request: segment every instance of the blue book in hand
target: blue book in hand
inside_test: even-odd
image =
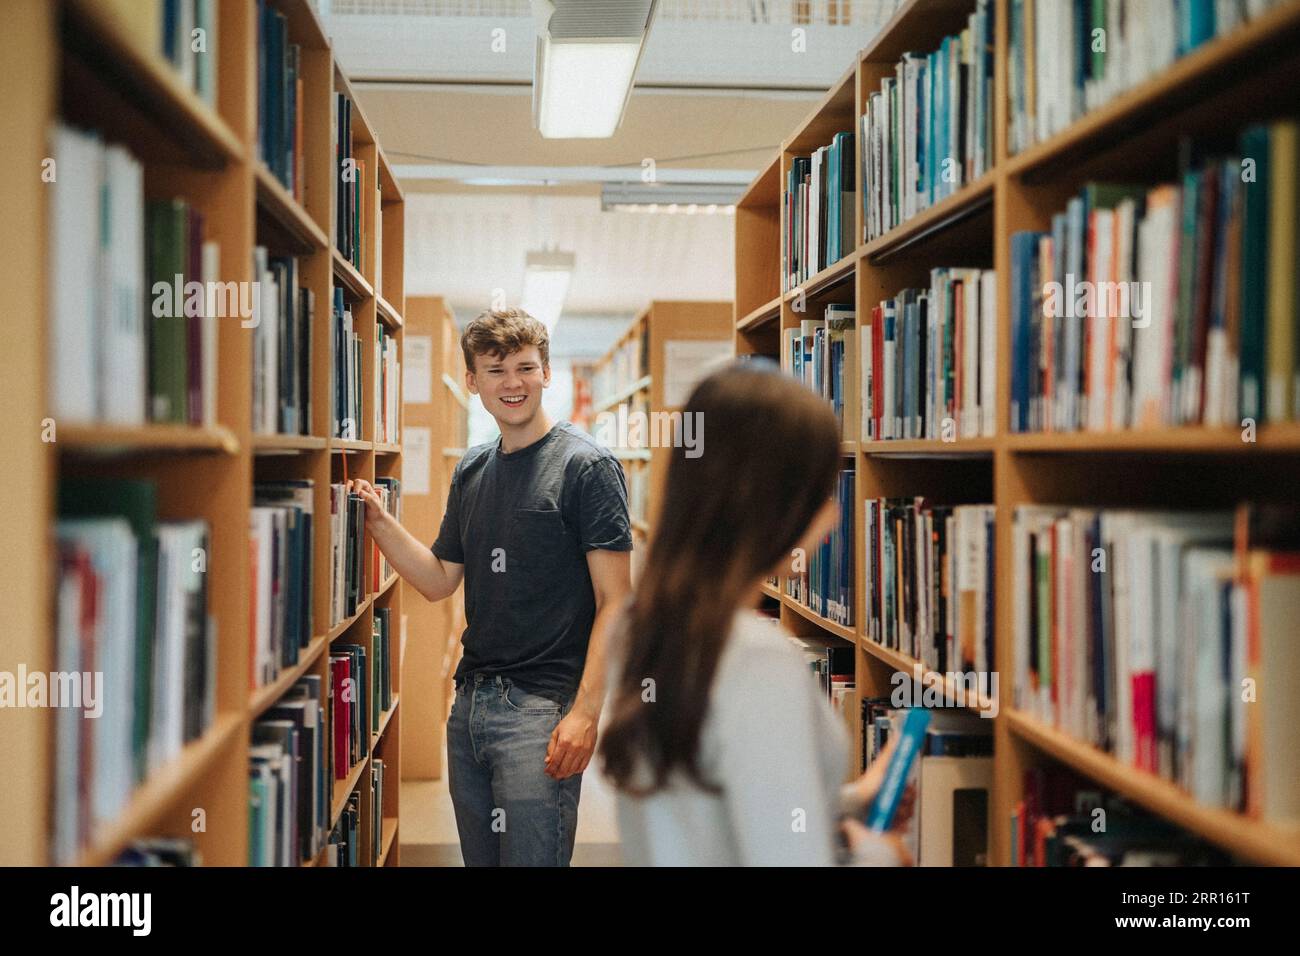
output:
[[[872,831],[881,832],[889,830],[892,825],[914,761],[920,753],[931,718],[930,710],[922,708],[907,709],[900,727],[898,744],[887,767],[884,780],[867,813],[866,824]]]

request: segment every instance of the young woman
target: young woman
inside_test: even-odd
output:
[[[682,413],[705,430],[704,454],[690,458],[675,449],[666,476],[663,503],[638,584],[615,630],[608,723],[600,747],[603,769],[619,792],[619,828],[628,865],[829,865],[840,861],[841,832],[849,838],[852,862],[885,865],[910,862],[897,832],[881,837],[842,815],[860,811],[878,788],[886,760],[877,760],[868,774],[844,787],[850,752],[848,734],[821,694],[801,654],[776,626],[757,617],[759,586],[766,576],[787,570],[795,548],[809,554],[837,518],[832,492],[841,465],[839,424],[826,402],[769,363],[734,364],[712,375],[696,388]],[[910,815],[909,799],[896,828]]]

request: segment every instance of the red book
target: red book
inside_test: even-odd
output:
[[[351,769],[350,748],[350,729],[352,725],[351,711],[356,688],[351,688],[350,680],[350,666],[348,658],[330,658],[331,677],[331,695],[333,718],[333,743],[335,779],[345,779]]]

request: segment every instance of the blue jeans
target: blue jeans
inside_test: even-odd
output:
[[[574,849],[581,773],[557,781],[545,773],[545,756],[553,730],[572,705],[572,700],[562,706],[551,699],[524,691],[507,677],[475,674],[459,682],[447,727],[449,785],[465,866],[568,866]]]

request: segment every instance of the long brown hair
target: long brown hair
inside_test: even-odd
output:
[[[791,552],[833,491],[839,464],[840,428],[829,404],[769,362],[736,362],[709,376],[695,388],[683,410],[683,420],[700,423],[705,442],[695,458],[683,447],[672,447],[662,502],[644,566],[624,623],[622,668],[612,690],[610,718],[601,747],[604,772],[625,792],[642,795],[661,789],[677,767],[702,789],[717,790],[701,776],[697,752],[713,679],[736,610],[758,579]],[[641,786],[638,768],[649,769],[649,783]],[[642,698],[648,686],[654,687],[653,702]]]

